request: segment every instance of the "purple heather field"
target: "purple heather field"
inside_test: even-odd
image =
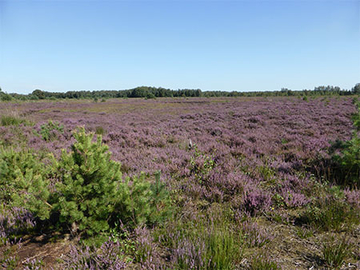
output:
[[[350,97],[319,97],[306,100],[294,97],[267,97],[243,98],[164,98],[147,100],[141,99],[111,99],[104,102],[96,102],[89,100],[77,100],[0,103],[0,111],[2,115],[9,115],[24,119],[33,124],[21,124],[17,126],[0,126],[0,144],[17,148],[32,148],[35,152],[42,153],[52,152],[59,157],[62,148],[69,149],[75,140],[72,134],[79,126],[84,126],[86,130],[102,136],[103,142],[108,145],[112,155],[112,159],[121,163],[121,170],[124,175],[139,175],[142,171],[151,178],[156,171],[161,171],[161,180],[171,192],[181,193],[182,199],[177,198],[177,203],[181,204],[183,214],[190,201],[201,210],[213,204],[226,205],[238,216],[240,230],[247,234],[248,248],[261,247],[280,235],[269,234],[267,229],[248,219],[244,222],[243,217],[255,217],[276,209],[294,210],[310,204],[314,198],[313,190],[315,185],[326,177],[326,161],[329,157],[328,149],[332,142],[339,140],[345,141],[350,139],[354,128],[350,117],[358,110]],[[193,269],[180,266],[183,258],[198,260],[194,254],[202,249],[186,239],[175,240],[179,235],[174,231],[166,237],[178,245],[170,251],[168,265],[172,262],[181,269]],[[42,129],[50,120],[63,126],[63,130],[50,130],[51,139],[45,140],[41,135]],[[358,206],[359,191],[355,190],[345,190],[345,199],[349,204]],[[138,230],[147,235],[144,239],[150,239],[149,232],[144,228]],[[303,268],[312,266],[308,259],[304,259]],[[158,250],[161,241],[150,243]],[[160,261],[165,258],[161,252],[155,256]],[[75,249],[69,256],[80,256]],[[282,212],[284,219],[290,216]],[[291,264],[285,260],[285,266]],[[199,240],[202,246],[206,243]]]
[[[69,148],[73,142],[72,133],[78,126],[85,126],[86,130],[103,134],[103,142],[109,146],[113,159],[121,163],[123,173],[131,175],[142,172],[153,173],[160,169],[162,180],[174,188],[179,188],[177,179],[187,179],[187,184],[181,183],[181,188],[186,190],[191,196],[198,196],[212,202],[234,199],[233,195],[237,193],[236,189],[245,189],[249,200],[257,200],[251,196],[260,196],[270,204],[273,187],[264,187],[261,182],[270,178],[281,179],[282,185],[276,187],[281,194],[294,193],[286,203],[295,206],[306,202],[302,189],[308,186],[309,173],[303,174],[309,164],[321,156],[326,156],[324,149],[337,139],[346,140],[350,138],[352,129],[351,114],[356,112],[356,108],[352,103],[351,98],[318,98],[308,101],[296,98],[196,98],[192,99],[164,99],[152,100],[134,99],[112,100],[101,103],[86,101],[37,102],[15,103],[0,103],[0,112],[24,117],[34,122],[36,126],[22,126],[22,135],[14,134],[12,128],[5,126],[0,128],[0,137],[5,144],[19,145],[24,144],[36,151],[43,150],[59,154],[62,148]],[[40,132],[42,126],[50,120],[57,121],[65,127],[63,133],[54,130],[56,139],[45,142],[40,136],[34,135],[34,130]],[[206,172],[200,168],[206,159],[213,160],[213,169]],[[211,182],[201,186],[198,178]],[[206,175],[196,175],[195,167]],[[189,148],[190,139],[194,147]],[[192,158],[196,164],[191,164]],[[256,191],[262,189],[261,194]]]

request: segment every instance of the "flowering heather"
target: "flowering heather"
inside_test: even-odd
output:
[[[63,260],[62,265],[63,269],[106,269],[113,270],[124,269],[126,268],[126,264],[123,259],[119,243],[115,243],[110,240],[102,245],[98,250],[94,250],[87,246],[84,248],[79,248],[72,245],[70,253],[65,256],[62,260]]]
[[[22,208],[15,207],[8,209],[2,213],[0,211],[0,238],[6,238],[21,233],[34,227],[36,223],[32,214],[27,210]]]
[[[328,164],[331,157],[328,150],[332,142],[350,140],[354,127],[350,117],[358,110],[351,99],[346,97],[304,100],[296,98],[277,97],[273,98],[254,98],[169,98],[145,100],[141,99],[112,99],[100,103],[84,100],[0,103],[0,116],[11,116],[12,121],[0,126],[0,146],[4,148],[32,148],[37,156],[49,169],[49,178],[53,177],[48,153],[54,153],[55,160],[59,160],[62,148],[69,152],[75,140],[73,131],[83,126],[86,132],[95,132],[94,140],[101,134],[103,143],[108,145],[113,160],[121,163],[119,169],[124,178],[142,175],[146,185],[160,182],[170,196],[174,214],[163,223],[138,224],[130,229],[126,242],[131,246],[124,250],[120,242],[107,241],[98,249],[87,247],[74,247],[63,259],[63,269],[121,269],[127,267],[147,269],[159,269],[168,267],[176,269],[231,269],[242,261],[242,248],[255,249],[267,248],[275,239],[257,225],[252,219],[269,218],[268,223],[283,211],[290,220],[304,212],[303,225],[311,225],[321,218],[326,224],[319,225],[334,230],[330,222],[339,211],[335,200],[334,205],[318,204],[319,198],[329,192],[323,180],[328,180]],[[31,213],[24,209],[5,209],[0,216],[0,237],[5,238],[30,230],[34,225]],[[359,190],[344,190],[341,205],[348,212],[347,220],[359,206]],[[272,265],[273,269],[278,269],[277,265],[265,259],[252,261],[255,266]],[[109,230],[101,233],[118,233],[109,219]],[[164,202],[156,201],[153,209],[165,208]],[[343,229],[343,219],[340,215],[335,228]],[[54,192],[56,179],[51,179],[49,191]],[[280,231],[286,226],[299,226],[281,221]],[[234,218],[237,214],[241,216],[248,215],[245,222]],[[218,219],[215,213],[216,206],[221,210]],[[295,269],[293,264],[285,269]],[[38,263],[28,261],[29,266]],[[160,171],[159,179],[154,176]],[[155,237],[159,230],[162,234]],[[304,254],[301,250],[295,254]],[[297,231],[292,229],[287,234]]]

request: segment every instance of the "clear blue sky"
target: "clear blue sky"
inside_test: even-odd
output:
[[[25,0],[0,0],[0,86],[6,92],[28,93],[36,89],[51,91],[125,89],[143,85],[175,89],[184,88],[199,88],[203,90],[278,90],[283,87],[294,89],[311,89],[320,85],[336,85],[349,90],[360,81],[360,0],[349,1],[335,0],[242,1],[172,0],[165,1],[77,0],[45,0],[41,1]]]

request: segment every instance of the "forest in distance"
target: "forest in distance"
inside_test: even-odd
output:
[[[254,93],[244,96],[208,96],[200,90],[180,90],[171,96],[160,96],[160,88],[141,87],[126,91],[129,96],[112,96],[123,92],[85,91],[77,97],[36,90],[21,101],[16,95],[0,92],[0,115],[0,269],[241,269],[245,270],[292,269],[360,269],[360,84],[356,84],[352,90],[345,91],[332,87],[317,88],[305,93],[285,89],[258,96]]]
[[[352,95],[360,94],[360,83],[358,83],[350,90],[342,89],[337,86],[320,86],[316,87],[312,90],[305,89],[303,90],[292,90],[287,88],[283,88],[279,91],[215,91],[203,91],[200,89],[183,89],[173,90],[160,87],[156,87],[142,86],[126,90],[108,90],[86,91],[51,92],[38,89],[29,94],[6,93],[0,89],[0,100],[9,101],[13,99],[18,100],[60,99],[81,99],[126,98],[146,98],[169,97],[237,97],[288,96],[300,96],[333,95]]]

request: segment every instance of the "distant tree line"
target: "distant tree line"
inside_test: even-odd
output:
[[[303,90],[292,90],[287,88],[283,88],[278,91],[254,91],[248,92],[230,91],[203,91],[199,89],[183,89],[173,90],[160,87],[156,87],[142,86],[126,90],[108,90],[86,91],[49,92],[37,89],[30,94],[26,95],[13,93],[9,94],[3,92],[0,87],[0,100],[7,101],[14,99],[24,100],[53,99],[90,99],[125,98],[148,98],[146,99],[164,97],[250,97],[283,96],[312,96],[335,95],[356,95],[360,94],[360,83],[358,83],[350,90],[346,90],[336,86],[320,86],[316,87],[312,90],[305,89]]]

